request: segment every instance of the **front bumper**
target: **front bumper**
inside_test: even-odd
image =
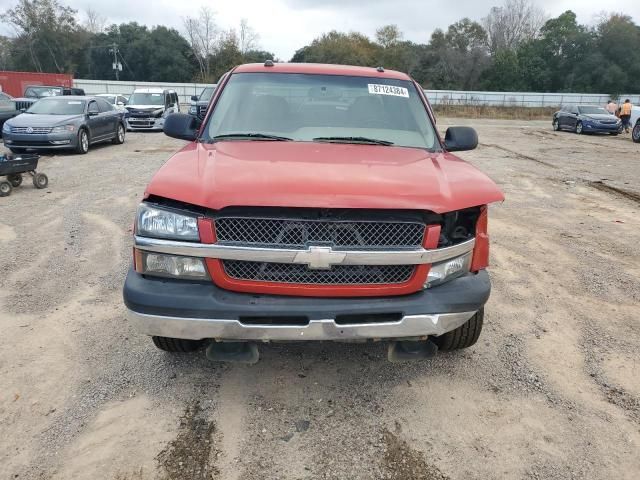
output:
[[[3,137],[4,145],[9,148],[38,149],[71,149],[76,147],[78,142],[77,133],[75,132],[52,134],[25,134],[3,133]]]
[[[583,129],[585,132],[608,133],[613,133],[618,132],[621,128],[621,124],[605,124],[607,125],[593,123],[589,123],[585,122],[583,125]]]
[[[164,118],[148,117],[126,117],[126,126],[128,130],[162,130],[164,123]]]
[[[149,335],[188,339],[253,340],[270,341],[293,340],[341,340],[411,338],[441,335],[462,325],[487,302],[490,292],[490,279],[485,271],[467,275],[431,289],[405,296],[368,298],[316,298],[249,294],[232,292],[218,288],[212,283],[198,283],[145,277],[130,269],[124,287],[124,300],[128,310],[128,317],[140,332]],[[276,319],[296,319],[290,323],[273,321]]]

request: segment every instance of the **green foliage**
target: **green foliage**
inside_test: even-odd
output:
[[[381,47],[362,34],[356,32],[342,33],[335,31],[331,31],[324,34],[319,38],[315,39],[311,44],[297,51],[292,58],[292,62],[325,63],[371,66],[375,66],[376,60]]]

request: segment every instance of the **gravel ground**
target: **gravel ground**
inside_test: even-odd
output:
[[[471,349],[410,364],[388,364],[384,345],[284,344],[262,347],[260,364],[250,366],[208,363],[203,353],[171,356],[155,349],[148,338],[135,333],[125,319],[120,289],[130,261],[132,215],[149,178],[182,143],[159,134],[130,133],[124,146],[95,147],[87,156],[59,155],[43,158],[40,169],[51,178],[48,190],[36,190],[28,183],[0,201],[0,260],[5,269],[0,284],[0,478],[28,479],[386,479],[636,479],[640,470],[640,328],[638,322],[640,295],[640,148],[627,137],[585,136],[552,132],[548,122],[455,120],[479,128],[481,147],[461,155],[497,180],[508,200],[491,208],[493,294],[485,312],[485,328],[478,344]],[[440,119],[443,130],[451,121]]]

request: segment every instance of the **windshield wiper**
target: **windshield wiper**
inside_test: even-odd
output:
[[[389,146],[394,144],[393,142],[384,140],[370,138],[358,136],[330,136],[328,137],[319,137],[313,138],[313,141],[324,142],[349,143],[356,143]]]
[[[212,140],[219,140],[239,138],[249,139],[278,141],[291,141],[294,139],[286,137],[274,135],[259,133],[248,133],[234,133],[217,135],[213,137],[212,136]]]

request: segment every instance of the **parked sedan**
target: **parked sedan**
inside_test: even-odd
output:
[[[588,133],[608,133],[616,135],[622,132],[622,125],[620,119],[609,113],[606,109],[596,106],[568,106],[561,109],[553,114],[552,125],[554,130],[569,130],[579,134]]]
[[[125,139],[124,113],[115,109],[113,105],[103,99],[95,97],[63,96],[63,97],[42,98],[25,112],[7,121],[2,128],[2,134],[5,146],[15,153],[21,153],[30,149],[72,149],[81,154],[87,153],[90,145],[105,141],[110,141],[115,144],[122,144]]]

